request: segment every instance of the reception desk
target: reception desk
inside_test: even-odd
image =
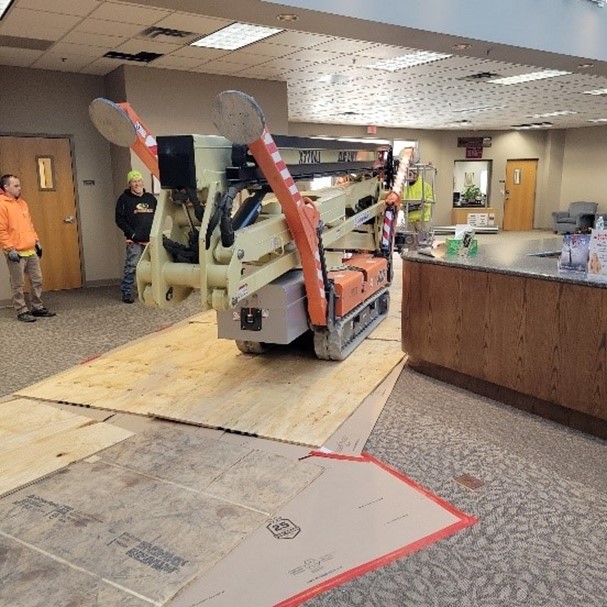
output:
[[[560,249],[560,237],[522,244],[507,250],[499,244],[481,245],[477,257],[430,258],[414,252],[405,254],[403,261],[402,343],[411,367],[444,381],[602,437],[607,439],[607,284],[587,282],[583,276],[565,276],[558,274],[556,258],[536,257],[526,254]]]
[[[494,226],[495,224],[496,213],[495,208],[489,207],[472,206],[470,207],[454,207],[452,211],[452,216],[451,220],[453,224],[468,224],[481,227],[490,226]]]

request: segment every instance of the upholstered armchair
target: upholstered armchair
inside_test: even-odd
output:
[[[597,212],[598,204],[593,202],[577,201],[569,204],[569,210],[565,211],[553,212],[554,228],[553,226],[554,233],[564,234],[567,233],[573,233],[587,230],[593,227],[595,215]]]

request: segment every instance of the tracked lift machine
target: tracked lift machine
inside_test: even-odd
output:
[[[393,278],[392,255],[397,211],[408,160],[402,153],[398,174],[394,175],[390,146],[364,142],[275,136],[268,132],[262,112],[254,99],[238,91],[224,91],[215,100],[212,117],[221,136],[188,135],[157,137],[159,177],[162,188],[149,242],[136,271],[139,296],[147,304],[168,308],[182,301],[199,288],[203,310],[217,310],[218,337],[235,340],[242,352],[260,353],[273,344],[288,344],[309,330],[313,332],[315,353],[321,359],[343,360],[386,316],[389,305],[389,287]],[[330,176],[332,185],[318,190],[308,189],[313,179]]]

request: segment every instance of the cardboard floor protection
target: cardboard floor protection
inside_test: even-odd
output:
[[[20,396],[92,406],[104,409],[149,415],[316,447],[320,447],[403,358],[399,340],[367,339],[343,362],[317,360],[313,353],[287,348],[279,348],[266,354],[254,356],[241,353],[231,341],[216,339],[216,323],[186,322],[114,351],[19,391]],[[391,322],[389,317],[382,324]]]
[[[131,436],[132,432],[70,412],[28,399],[17,398],[0,402],[0,496],[37,479]]]
[[[368,456],[353,457],[323,456],[321,464],[326,467],[325,472],[273,518],[224,559],[209,573],[194,581],[169,602],[168,607],[232,607],[243,604],[259,606],[293,607],[330,588],[413,552],[475,523],[474,518],[460,512],[405,477]]]
[[[92,594],[92,600],[84,605],[163,605],[189,582],[209,570],[261,525],[266,524],[277,511],[323,473],[323,468],[308,460],[300,462],[210,439],[196,427],[164,427],[140,434],[10,495],[0,500],[0,540],[4,547],[18,546],[21,555],[14,557],[28,568],[28,575],[17,574],[9,561],[0,558],[0,604],[13,605],[17,598],[20,607],[70,604],[74,571],[82,573],[83,594]],[[66,583],[54,585],[55,597],[36,583],[47,576],[49,568],[66,577]],[[111,595],[117,589],[119,600],[105,602],[101,597]],[[41,593],[46,602],[40,603]]]

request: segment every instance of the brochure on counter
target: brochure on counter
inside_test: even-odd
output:
[[[589,253],[587,269],[587,278],[590,280],[603,281],[607,281],[607,230],[593,230],[590,236],[589,247]]]
[[[560,272],[567,273],[578,273],[585,274],[587,271],[589,255],[590,234],[565,234],[563,238],[562,251],[558,263],[558,268]]]

